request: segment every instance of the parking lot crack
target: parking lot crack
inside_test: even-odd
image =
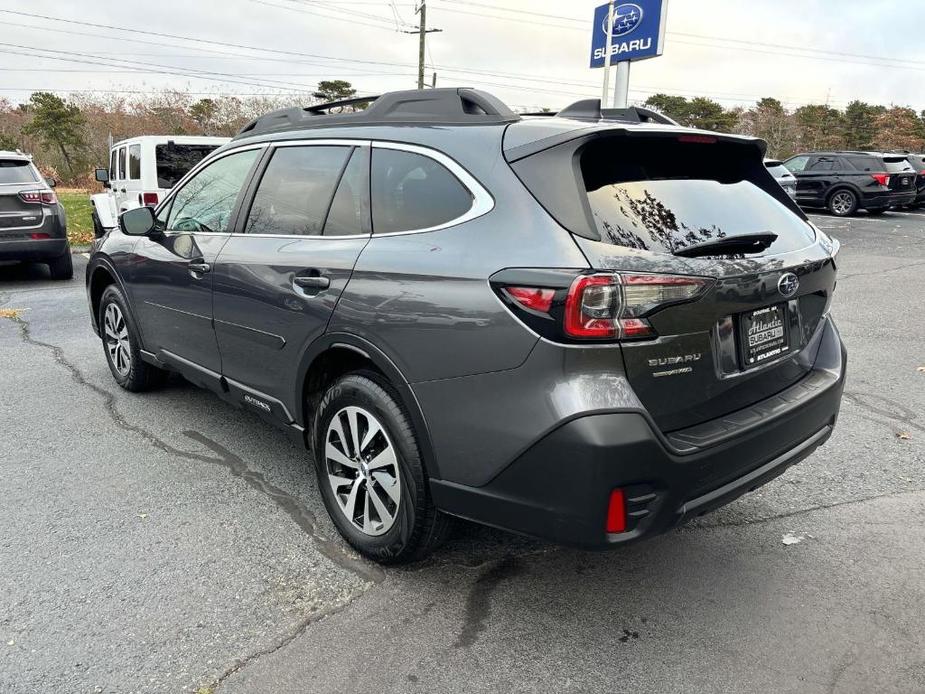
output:
[[[193,461],[220,466],[245,482],[252,488],[269,498],[295,522],[297,526],[309,536],[320,553],[337,565],[372,583],[377,583],[384,579],[384,573],[379,569],[350,554],[339,544],[326,537],[318,531],[315,517],[297,498],[267,481],[263,474],[250,468],[241,458],[219,444],[197,432],[191,431],[184,432],[187,437],[211,450],[215,455],[206,455],[178,448],[166,442],[143,427],[130,423],[118,409],[114,394],[89,381],[77,367],[67,359],[61,347],[38,340],[31,335],[30,324],[18,314],[6,316],[19,327],[21,337],[25,343],[49,351],[55,361],[69,372],[76,383],[91,390],[102,398],[106,411],[115,425],[125,431],[140,437],[154,447],[170,455]]]
[[[467,599],[463,626],[455,643],[455,648],[467,648],[473,645],[487,626],[487,620],[490,613],[491,599],[494,592],[501,583],[518,575],[524,571],[524,564],[517,558],[513,556],[507,556],[498,562],[479,577],[473,584]]]

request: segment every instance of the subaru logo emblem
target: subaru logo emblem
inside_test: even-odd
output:
[[[786,297],[790,297],[795,294],[799,287],[799,279],[793,272],[787,272],[780,276],[777,286],[780,294]]]
[[[635,30],[641,22],[643,15],[643,11],[641,7],[634,3],[617,4],[614,8],[612,37],[620,37],[628,34]],[[606,37],[608,29],[608,17],[605,13],[602,26],[602,29]]]

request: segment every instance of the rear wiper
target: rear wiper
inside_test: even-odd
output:
[[[675,250],[673,255],[687,257],[697,257],[701,256],[748,253],[756,253],[766,250],[777,239],[779,235],[769,232],[764,233],[746,234],[723,237]]]

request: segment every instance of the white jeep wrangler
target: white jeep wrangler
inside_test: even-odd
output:
[[[156,206],[173,186],[192,168],[207,155],[231,139],[223,137],[186,136],[142,136],[121,141],[112,145],[110,149],[109,168],[96,168],[95,177],[108,191],[91,196],[92,213],[95,235],[100,238],[107,230],[117,226],[119,215],[126,210],[145,205]]]

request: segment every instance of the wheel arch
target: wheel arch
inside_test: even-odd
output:
[[[296,380],[298,389],[293,398],[295,420],[305,426],[307,442],[310,448],[313,438],[312,423],[308,418],[313,416],[315,402],[319,400],[327,386],[340,376],[357,370],[370,369],[378,373],[392,388],[411,419],[427,474],[432,478],[441,478],[425,416],[404,374],[384,352],[365,339],[349,333],[329,333],[312,343],[306,351],[300,362]]]
[[[91,265],[87,271],[87,292],[91,310],[91,323],[95,332],[99,335],[99,326],[98,321],[100,301],[103,293],[108,286],[115,284],[122,293],[126,301],[126,306],[137,329],[143,346],[143,336],[127,291],[119,274],[105,256],[97,256],[91,261]]]

